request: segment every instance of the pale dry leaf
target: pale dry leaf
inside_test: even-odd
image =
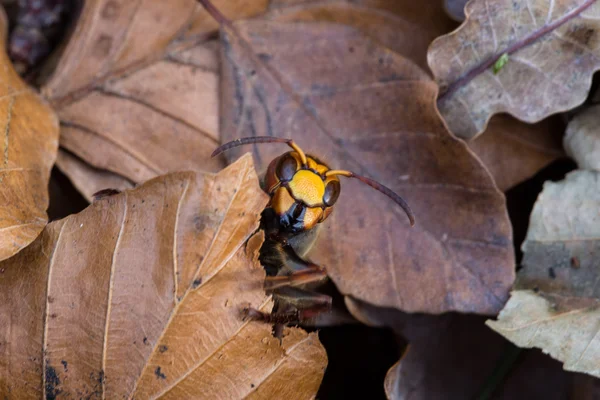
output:
[[[96,169],[72,154],[62,149],[59,149],[56,161],[56,166],[66,175],[81,194],[91,203],[94,199],[94,194],[103,189],[112,189],[123,190],[135,187],[134,183],[127,179],[109,171]]]
[[[580,169],[586,169],[600,171],[600,105],[595,105],[579,113],[569,122],[564,139],[564,147],[567,154],[575,160]]]
[[[467,19],[459,29],[437,39],[431,44],[428,54],[428,62],[440,87],[438,106],[451,131],[462,138],[470,139],[483,132],[491,116],[497,113],[508,113],[526,122],[536,122],[551,114],[571,109],[584,101],[591,84],[592,73],[600,67],[600,4],[593,0],[475,0],[467,3],[466,10]],[[495,74],[494,65],[502,55],[508,56],[508,60]]]
[[[557,183],[547,182],[534,207],[527,236],[523,246],[523,269],[519,272],[515,288],[508,303],[499,315],[498,321],[487,321],[489,326],[519,346],[524,347],[538,347],[563,363],[566,370],[582,372],[600,377],[599,313],[600,307],[600,272],[597,267],[600,250],[600,173],[592,171],[576,171],[567,175],[565,180]]]
[[[54,72],[43,86],[42,91],[56,109],[61,122],[61,146],[68,150],[95,168],[110,171],[138,184],[159,174],[180,170],[216,171],[223,166],[223,159],[211,159],[210,154],[218,142],[218,99],[215,95],[218,81],[218,67],[215,43],[205,40],[217,30],[217,25],[195,0],[179,0],[166,2],[146,1],[105,0],[85,2],[74,32]],[[262,13],[266,6],[266,0],[243,1],[237,0],[223,0],[216,3],[231,13],[233,19]],[[80,187],[86,184],[75,182]],[[66,173],[72,177],[77,173]]]
[[[436,86],[421,69],[407,59],[368,37],[361,31],[331,23],[313,22],[284,23],[276,21],[257,20],[236,23],[222,33],[223,47],[222,142],[248,136],[266,135],[292,138],[310,154],[315,154],[334,168],[346,168],[384,183],[405,198],[413,209],[418,222],[412,230],[403,212],[386,197],[355,181],[346,180],[332,216],[326,221],[311,257],[326,268],[341,292],[377,305],[395,307],[405,310],[438,313],[451,310],[482,313],[496,313],[505,302],[514,277],[514,259],[510,226],[503,196],[496,188],[489,174],[463,143],[448,133],[435,109]],[[253,146],[259,171],[286,149],[276,145]],[[243,149],[230,151],[229,157],[235,158]]]
[[[48,220],[46,212],[49,203],[48,186],[51,169],[57,154],[59,130],[56,116],[50,107],[22,80],[14,69],[4,47],[8,30],[5,12],[0,9],[0,38],[3,44],[0,50],[0,119],[0,180],[1,184],[0,199],[0,261],[9,258],[31,243],[42,231]]]
[[[484,134],[479,136],[467,144],[474,151],[490,171],[499,189],[505,191],[533,176],[540,170],[552,162],[565,156],[562,145],[564,126],[559,117],[551,117],[536,124],[527,124],[519,121],[508,115],[499,115],[492,118]]]
[[[156,178],[135,189],[99,200],[82,212],[49,225],[32,245],[15,257],[0,264],[0,394],[16,398],[88,397],[93,398],[198,398],[287,397],[293,390],[301,398],[309,398],[316,393],[326,364],[326,355],[316,336],[295,328],[287,331],[282,344],[271,335],[271,327],[267,324],[245,321],[240,317],[240,308],[249,304],[268,311],[272,305],[261,286],[265,273],[257,259],[260,239],[245,243],[258,227],[260,213],[267,199],[259,187],[251,158],[247,156],[215,176],[193,172],[179,172]]]

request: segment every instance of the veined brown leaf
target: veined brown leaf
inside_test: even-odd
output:
[[[595,0],[474,0],[466,4],[467,19],[459,29],[437,39],[431,44],[428,55],[428,62],[440,87],[438,106],[451,131],[462,138],[469,139],[483,132],[492,114],[506,112],[526,122],[536,122],[551,114],[570,109],[583,102],[590,87],[593,72],[600,68],[599,46],[600,4]],[[492,67],[504,53],[508,55],[508,61],[496,75]]]
[[[8,27],[5,12],[0,9],[0,38],[3,44],[0,53],[0,105],[0,191],[0,261],[9,258],[31,243],[42,231],[48,220],[46,212],[49,203],[48,190],[50,171],[55,159],[58,146],[58,121],[53,111],[16,73],[6,52],[5,46]]]
[[[407,57],[424,70],[427,70],[427,48],[433,39],[454,29],[457,24],[445,15],[441,4],[424,6],[417,2],[410,0],[324,0],[305,2],[301,0],[293,5],[288,0],[274,0],[270,6],[270,12],[260,17],[281,22],[330,22],[353,27],[397,53]]]
[[[259,215],[266,202],[266,197],[259,187],[251,158],[247,156],[216,175],[187,172],[179,172],[156,178],[135,189],[97,201],[81,213],[50,224],[33,244],[16,256],[0,265],[0,394],[16,398],[88,397],[93,398],[283,398],[288,397],[309,398],[317,392],[326,362],[326,355],[316,336],[297,329],[288,330],[282,344],[272,336],[270,325],[242,320],[238,308],[249,304],[269,311],[271,304],[262,287],[265,272],[256,259],[260,238],[246,242],[258,227]]]
[[[448,133],[435,109],[436,86],[419,67],[363,33],[351,28],[323,22],[284,23],[276,21],[255,20],[236,23],[222,32],[223,59],[222,126],[223,142],[246,136],[267,135],[292,138],[309,153],[314,153],[333,167],[350,169],[383,182],[408,200],[418,220],[412,230],[404,213],[384,196],[354,181],[344,181],[341,196],[331,217],[326,221],[311,258],[325,266],[340,291],[376,305],[395,307],[404,310],[438,313],[451,310],[492,314],[502,307],[514,277],[514,262],[510,228],[502,195],[496,188],[489,174],[463,143]],[[253,148],[259,170],[286,149],[275,145],[261,145]],[[228,154],[233,158],[242,150]]]
[[[85,2],[75,30],[54,72],[42,88],[42,92],[56,109],[61,122],[61,146],[96,168],[110,171],[137,183],[167,172],[188,169],[213,172],[223,167],[223,159],[210,159],[210,154],[219,141],[217,99],[213,94],[218,81],[215,47],[205,39],[218,28],[216,24],[195,0],[149,1],[104,0]],[[262,12],[266,6],[266,0],[243,1],[237,0],[223,0],[216,3],[236,17],[250,16]]]
[[[515,288],[508,303],[499,315],[498,321],[487,321],[488,325],[520,347],[538,347],[563,363],[566,370],[588,373],[600,378],[600,347],[598,343],[599,328],[598,321],[600,305],[600,272],[596,266],[600,250],[600,173],[591,171],[577,171],[567,175],[565,180],[557,183],[547,182],[533,209],[526,239],[523,245],[523,269],[519,272]]]

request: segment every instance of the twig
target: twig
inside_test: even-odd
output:
[[[218,23],[222,25],[231,26],[231,21],[228,19],[214,6],[210,0],[197,0],[207,11]]]

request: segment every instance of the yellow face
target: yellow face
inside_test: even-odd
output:
[[[266,176],[266,188],[271,197],[270,205],[280,218],[284,227],[288,226],[291,231],[297,232],[310,229],[327,218],[330,214],[333,206],[339,195],[340,189],[339,179],[335,176],[326,177],[325,174],[330,168],[307,155],[307,166],[303,168],[299,155],[295,152],[288,152],[272,161],[268,168]]]

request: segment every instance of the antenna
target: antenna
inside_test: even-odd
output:
[[[415,217],[410,207],[406,201],[392,190],[380,183],[374,180],[354,173],[346,170],[330,170],[325,173],[325,176],[336,176],[336,175],[354,178],[380,192],[387,196],[399,205],[404,211],[409,219],[411,227],[415,225]],[[306,156],[302,149],[291,139],[287,139],[268,136],[257,136],[238,139],[226,143],[220,146],[212,153],[211,157],[214,157],[232,148],[248,144],[269,143],[285,143],[298,153],[304,166],[308,165]]]

